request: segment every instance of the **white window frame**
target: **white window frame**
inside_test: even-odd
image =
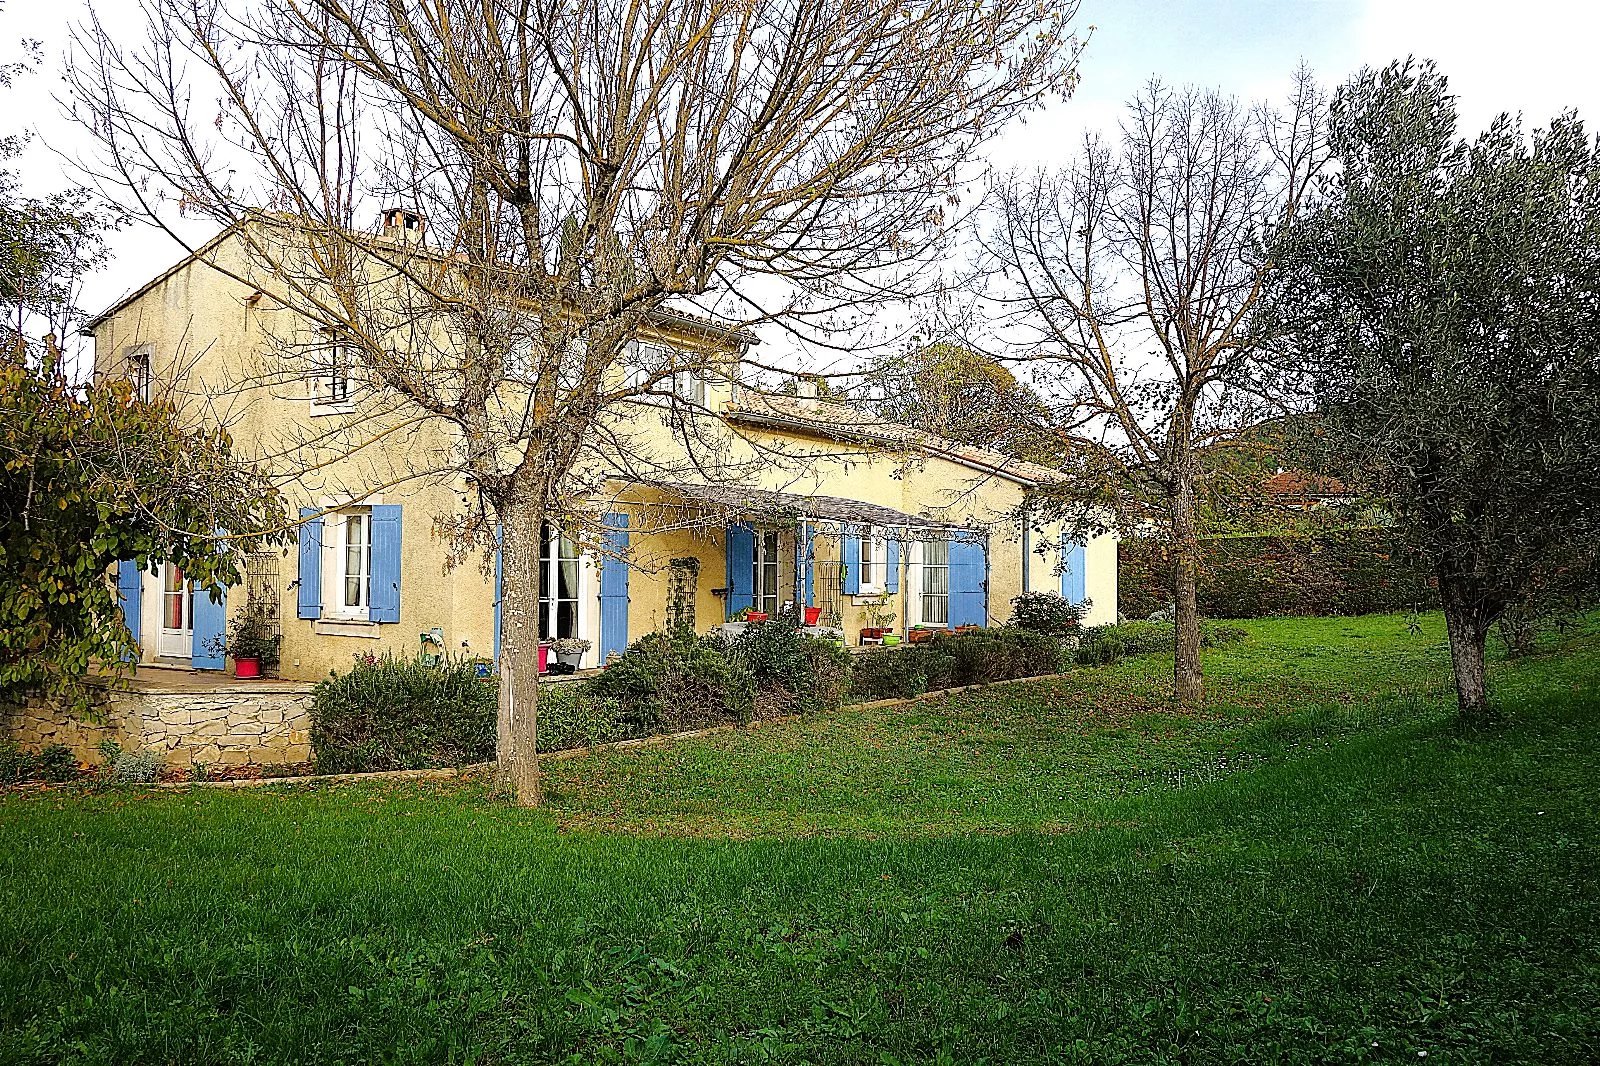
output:
[[[312,376],[310,394],[314,414],[336,413],[349,410],[352,402],[353,385],[351,371],[352,364],[348,345],[340,341],[330,340],[319,349],[316,365]]]
[[[553,523],[547,522],[542,531],[539,560],[540,578],[538,609],[538,627],[543,639],[557,639],[560,603],[572,603],[574,631],[569,636],[587,639],[587,620],[584,606],[585,581],[584,566],[585,554],[576,540],[563,536],[561,530]],[[577,563],[577,581],[571,595],[563,597],[558,595],[560,566],[562,558],[569,558]],[[561,546],[564,539],[571,543],[573,555],[567,557],[561,556]]]
[[[323,561],[322,618],[332,621],[369,621],[371,616],[371,587],[373,558],[372,511],[370,506],[346,507],[326,514],[323,519],[324,537]],[[365,541],[361,548],[361,558],[366,572],[355,575],[360,583],[357,604],[347,604],[347,582],[351,576],[348,570],[350,528],[348,519],[357,516],[363,517]],[[336,532],[332,536],[326,535],[331,522]]]
[[[936,538],[927,538],[914,543],[916,580],[914,594],[908,606],[908,614],[914,609],[919,624],[944,627],[949,626],[949,596],[950,592],[948,547],[949,541]],[[926,548],[930,544],[943,544],[945,549],[945,561],[941,563],[928,563]],[[938,570],[944,571],[944,592],[940,594],[928,592],[929,579],[932,572]],[[942,597],[944,604],[944,616],[941,620],[930,615],[928,601],[929,596]]]
[[[776,617],[786,599],[783,580],[784,540],[780,531],[755,529],[752,557],[752,609],[759,612],[764,611],[771,617]],[[769,575],[771,588],[767,587]]]
[[[860,536],[860,548],[858,558],[857,586],[861,595],[881,595],[885,593],[888,561],[887,540],[874,526]]]

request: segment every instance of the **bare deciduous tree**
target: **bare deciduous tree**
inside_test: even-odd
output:
[[[1092,134],[1071,166],[996,184],[994,197],[996,220],[985,249],[1011,338],[1057,386],[1065,423],[1084,439],[1054,493],[1038,502],[1087,527],[1108,507],[1126,531],[1159,531],[1172,556],[1177,699],[1190,703],[1203,697],[1196,583],[1201,554],[1197,501],[1207,473],[1200,459],[1205,450],[1237,439],[1277,408],[1252,315],[1273,264],[1264,252],[1272,235],[1293,220],[1324,157],[1323,97],[1302,71],[1287,109],[1249,108],[1215,92],[1171,89],[1153,81],[1132,103],[1117,146]]]
[[[372,440],[408,433],[424,459],[400,476],[467,477],[481,511],[459,528],[503,527],[500,759],[520,800],[537,803],[535,654],[539,532],[544,519],[572,512],[615,467],[628,404],[682,405],[670,385],[683,372],[726,374],[744,328],[767,320],[823,330],[876,299],[913,295],[927,286],[926,261],[976,152],[1010,118],[1073,85],[1078,47],[1066,28],[1076,4],[1047,9],[1027,0],[886,5],[847,0],[306,0],[145,0],[147,38],[128,46],[93,21],[78,34],[70,97],[102,143],[101,176],[133,212],[167,227],[179,211],[235,228],[249,261],[233,269],[308,326],[277,338],[278,374],[302,374],[331,348],[349,355],[373,387],[367,416],[314,442],[325,449],[370,455]],[[646,347],[636,342],[683,311],[701,311],[731,325],[684,347]],[[385,240],[363,221],[398,204],[418,212]]]

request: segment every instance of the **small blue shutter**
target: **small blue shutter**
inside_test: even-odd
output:
[[[898,594],[900,585],[901,553],[901,545],[899,541],[891,539],[887,541],[884,587],[887,594]]]
[[[948,617],[950,626],[973,625],[984,626],[987,622],[987,558],[985,545],[981,542],[968,539],[952,539],[949,543],[949,606]]]
[[[219,587],[214,590],[197,587],[194,594],[193,611],[193,626],[191,646],[191,665],[198,670],[222,670],[225,665],[225,655],[207,645],[224,637],[227,612],[226,604],[227,588]]]
[[[753,574],[755,543],[755,533],[752,527],[742,523],[728,523],[726,530],[725,556],[727,571],[727,610],[729,617],[740,610],[753,605]]]
[[[304,619],[318,619],[321,615],[320,595],[321,591],[320,567],[321,563],[323,520],[318,514],[318,508],[300,508],[301,525],[298,530],[297,617]]]
[[[843,592],[847,595],[856,595],[860,593],[860,562],[862,537],[855,535],[845,535],[841,542],[841,561],[844,569],[843,582]]]
[[[803,538],[802,556],[804,563],[804,583],[803,594],[805,607],[814,604],[814,572],[813,559],[815,542],[813,529],[808,525],[802,525]]]
[[[397,623],[400,618],[401,546],[401,507],[397,505],[375,505],[371,507],[372,525],[372,569],[370,589],[369,620],[381,623]]]
[[[1081,542],[1065,542],[1063,546],[1063,570],[1061,576],[1061,594],[1071,604],[1083,603],[1086,598],[1085,548]]]
[[[124,560],[117,563],[117,589],[124,622],[136,644],[140,641],[140,625],[142,590],[142,573],[134,560]]]
[[[493,637],[493,657],[497,662],[500,658],[502,614],[503,584],[502,527],[497,525],[495,533],[494,580],[492,629]]]
[[[604,539],[607,554],[600,560],[600,660],[603,664],[610,653],[625,651],[628,641],[629,572],[626,556],[629,543],[628,515],[620,513],[607,513],[604,517],[605,532]]]

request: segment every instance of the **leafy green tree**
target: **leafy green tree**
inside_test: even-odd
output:
[[[71,379],[59,338],[70,335],[79,316],[75,300],[83,274],[105,260],[103,232],[115,219],[96,207],[87,192],[72,190],[38,199],[22,196],[20,175],[7,167],[0,170],[0,701],[37,694],[74,710],[88,708],[93,691],[87,679],[101,663],[114,675],[136,650],[120,612],[109,570],[123,559],[145,566],[170,560],[202,587],[237,583],[244,554],[284,537],[283,506],[275,490],[261,475],[234,462],[226,432],[194,428],[169,401],[139,398],[124,380],[78,385]],[[27,61],[0,66],[0,87],[8,87],[32,65]],[[23,144],[19,138],[0,139],[0,160],[15,158]],[[236,536],[218,537],[216,530],[238,531]]]
[[[98,662],[113,672],[136,652],[108,572],[121,560],[135,560],[143,569],[165,560],[178,564],[200,589],[239,583],[244,554],[284,538],[283,508],[276,491],[259,475],[234,463],[225,431],[192,429],[166,401],[144,402],[121,380],[81,387],[71,384],[55,358],[30,358],[30,347],[14,343],[0,361],[0,559],[0,700],[37,694],[76,711],[87,708],[93,691],[88,681]],[[216,536],[218,529],[242,531],[235,536]]]
[[[1432,561],[1448,626],[1461,716],[1479,720],[1490,713],[1484,677],[1485,637],[1497,618],[1538,592],[1545,574],[1593,572],[1600,535],[1600,152],[1571,112],[1527,137],[1516,120],[1503,115],[1472,143],[1458,139],[1456,110],[1444,76],[1430,63],[1409,60],[1358,74],[1338,93],[1330,116],[1330,140],[1338,165],[1316,210],[1303,216],[1283,251],[1286,270],[1266,312],[1292,328],[1289,363],[1307,370],[1320,421],[1318,450],[1384,499],[1410,545]]]

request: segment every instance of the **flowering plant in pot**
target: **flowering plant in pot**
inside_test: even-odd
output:
[[[263,667],[270,667],[278,662],[281,637],[274,629],[264,611],[256,605],[247,605],[246,609],[230,620],[225,634],[209,639],[205,649],[214,655],[225,655],[233,659],[235,676],[241,678],[259,677]]]
[[[551,650],[554,654],[558,663],[574,669],[580,664],[583,655],[592,647],[591,642],[585,639],[574,637],[558,638],[551,642]]]

